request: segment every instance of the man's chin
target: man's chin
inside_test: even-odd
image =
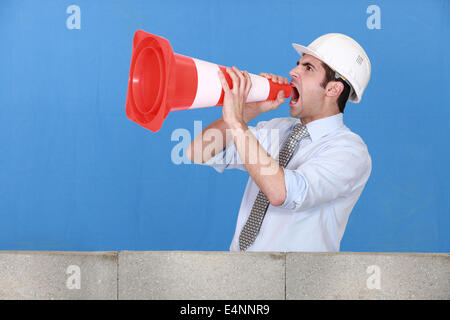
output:
[[[301,112],[301,106],[290,106],[290,108],[289,112],[292,117],[299,117],[299,116]]]

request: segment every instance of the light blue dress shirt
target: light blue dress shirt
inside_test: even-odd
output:
[[[306,124],[310,136],[301,140],[290,161],[284,170],[287,197],[284,203],[278,207],[269,205],[258,235],[247,251],[264,251],[287,252],[310,251],[318,252],[331,251],[339,251],[340,245],[350,213],[361,194],[371,173],[372,163],[367,147],[361,138],[344,125],[342,112],[332,116],[312,121]],[[288,117],[259,122],[255,127],[249,126],[249,128],[264,148],[274,159],[278,159],[278,153],[296,123],[301,123],[300,119]],[[230,251],[239,251],[239,235],[247,220],[259,189],[253,178],[249,178],[240,207],[234,236],[230,246]],[[225,149],[206,162],[220,173],[227,169],[238,169],[247,171],[240,158],[232,139]]]

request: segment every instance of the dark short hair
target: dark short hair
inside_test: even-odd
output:
[[[348,83],[341,78],[337,79],[335,77],[335,71],[334,71],[327,65],[323,62],[321,62],[322,65],[325,70],[325,76],[321,84],[322,87],[325,88],[327,84],[331,81],[338,81],[344,84],[344,88],[337,100],[337,102],[340,112],[343,113],[345,108],[346,103],[349,97],[350,91],[350,87]]]

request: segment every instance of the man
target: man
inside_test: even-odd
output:
[[[223,117],[210,124],[191,144],[187,154],[190,159],[202,159],[196,163],[212,165],[219,173],[226,169],[236,168],[247,171],[250,176],[243,197],[237,221],[235,234],[230,247],[230,251],[338,251],[348,218],[371,173],[371,159],[364,141],[343,124],[343,114],[346,101],[359,102],[370,79],[371,65],[366,53],[356,41],[344,34],[326,34],[313,41],[308,47],[292,44],[301,56],[295,68],[290,71],[292,91],[292,98],[289,104],[291,117],[274,119],[257,123],[255,127],[247,126],[248,122],[260,114],[276,108],[285,101],[281,91],[276,101],[245,104],[251,86],[250,75],[234,67],[226,69],[232,80],[232,89],[227,83],[223,74],[219,72],[224,92]],[[276,143],[268,138],[267,130],[277,130],[282,147],[270,153]],[[209,130],[220,130],[222,141],[205,138]],[[260,74],[278,83],[288,83],[286,78],[268,74]],[[203,150],[218,150],[213,146],[227,146],[220,152],[207,153]]]

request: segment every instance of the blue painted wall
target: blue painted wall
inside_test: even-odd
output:
[[[171,141],[171,133],[178,128],[187,128],[193,135],[194,121],[203,121],[203,127],[222,115],[220,107],[171,113],[159,133],[153,133],[128,120],[125,114],[125,103],[133,34],[138,28],[168,38],[176,52],[220,64],[244,68],[253,73],[270,72],[286,76],[298,58],[290,42],[307,44],[324,33],[339,32],[352,36],[364,46],[372,62],[372,78],[361,104],[347,104],[343,122],[366,141],[373,161],[372,175],[350,218],[341,246],[341,251],[383,251],[450,252],[450,207],[449,203],[450,157],[448,128],[450,124],[449,58],[450,54],[450,1],[346,1],[345,5],[335,1],[173,1],[112,1],[74,0],[16,1],[0,0],[0,250],[227,250],[234,233],[235,222],[248,174],[240,171],[228,171],[222,174],[209,167],[192,165],[176,165],[171,160],[171,151],[178,141]],[[81,11],[80,29],[68,29],[65,21],[72,15],[65,10],[71,5],[77,5]],[[381,29],[368,29],[367,22],[373,14],[366,9],[375,3],[381,10]],[[274,111],[260,116],[256,121],[289,115],[286,104]]]

